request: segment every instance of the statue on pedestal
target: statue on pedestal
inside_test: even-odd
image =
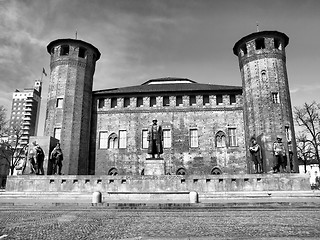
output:
[[[262,154],[261,148],[254,137],[252,137],[251,140],[251,146],[249,148],[249,152],[250,150],[252,160],[255,166],[255,172],[258,173],[263,173]]]
[[[162,127],[159,125],[157,125],[157,120],[155,119],[153,119],[153,123],[149,129],[148,134],[148,140],[149,144],[148,149],[148,154],[151,154],[153,159],[154,158],[157,153],[157,158],[160,158],[160,154],[164,153],[163,152],[163,134]]]

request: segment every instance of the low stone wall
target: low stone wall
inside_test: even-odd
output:
[[[47,175],[43,176],[39,175],[30,175],[8,176],[6,187],[6,191],[15,192],[74,192],[91,193],[99,191],[105,194],[112,194],[119,193],[120,195],[124,193],[128,194],[141,193],[149,194],[158,193],[185,193],[194,191],[200,194],[204,194],[212,192],[221,192],[279,191],[306,191],[311,190],[309,179],[310,175],[296,174],[245,174],[243,175],[206,175],[198,176],[194,175],[186,176],[167,175],[157,176],[117,176],[77,175]]]

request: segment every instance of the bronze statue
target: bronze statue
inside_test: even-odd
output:
[[[158,125],[157,124],[157,120],[155,119],[153,119],[153,123],[149,129],[148,134],[148,140],[149,144],[148,149],[148,154],[151,154],[153,159],[154,157],[155,159],[155,154],[157,154],[157,158],[160,158],[160,154],[164,153],[163,152],[163,136],[162,127]]]
[[[53,164],[53,174],[57,174],[61,175],[62,173],[61,174],[62,167],[63,155],[62,151],[60,147],[60,143],[57,143],[56,147],[53,150],[50,155],[50,158]]]
[[[282,167],[282,171],[286,172],[286,153],[284,145],[282,141],[282,137],[281,136],[277,136],[277,142],[276,140],[273,144],[273,150],[275,158],[275,163],[273,168],[274,172],[275,173],[276,173],[280,172],[280,167]]]
[[[250,150],[252,161],[254,162],[255,168],[256,173],[261,173],[263,172],[262,157],[262,153],[260,145],[259,145],[254,137],[252,137],[251,140],[251,146],[249,148],[249,152]]]

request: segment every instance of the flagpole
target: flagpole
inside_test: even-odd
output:
[[[41,83],[43,79],[43,71],[42,69],[41,80],[40,79]]]

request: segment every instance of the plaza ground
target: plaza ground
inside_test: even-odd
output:
[[[0,218],[1,222],[0,233],[0,239],[118,239],[140,240],[187,239],[224,239],[291,239],[319,239],[320,233],[320,210],[318,205],[273,205],[249,207],[242,206],[234,207],[199,208],[165,209],[122,209],[108,208],[104,206],[85,206],[61,204],[57,205],[7,206],[0,204]]]

